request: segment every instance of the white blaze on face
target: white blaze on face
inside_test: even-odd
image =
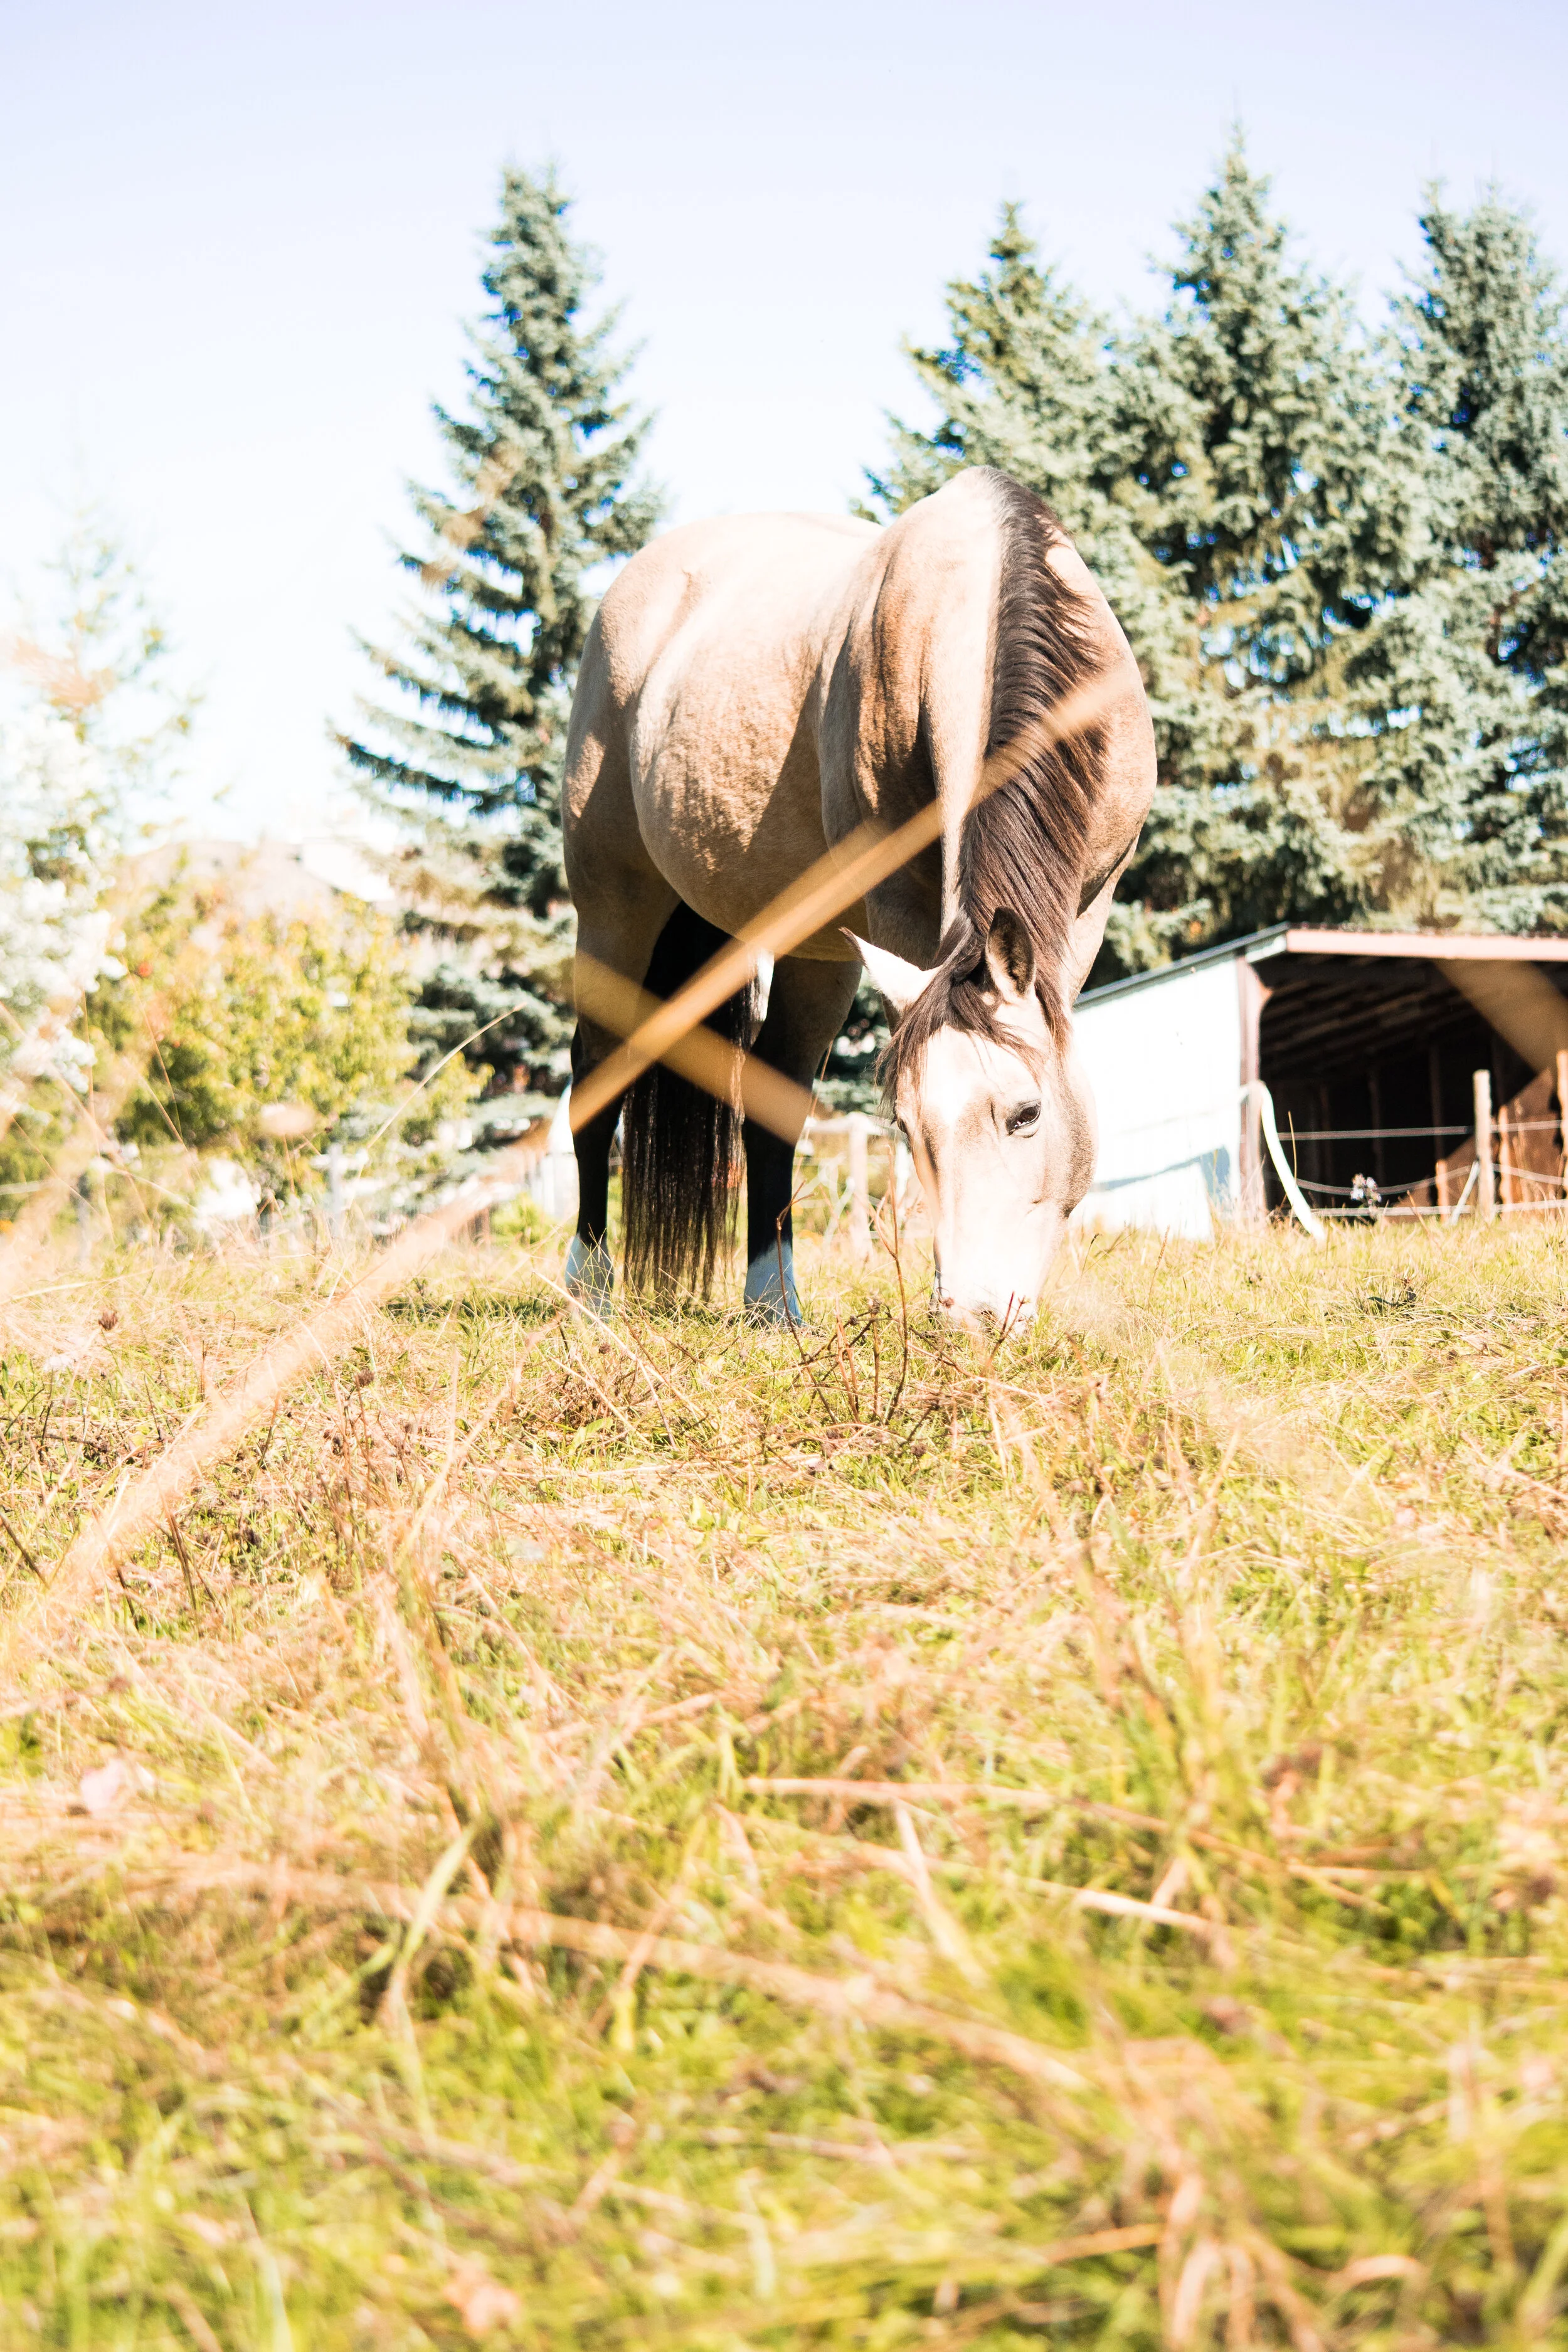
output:
[[[920,1063],[903,1080],[897,1108],[922,1185],[935,1244],[937,1301],[942,1311],[965,1327],[1016,1329],[1029,1319],[1068,1217],[1087,1190],[1092,1174],[1095,1139],[1091,1097],[1080,1069],[1052,1040],[1034,984],[1033,960],[1022,925],[1013,916],[998,914],[986,949],[1003,1045],[948,1024],[936,1029]],[[858,940],[862,959],[895,1013],[902,1013],[934,975]]]

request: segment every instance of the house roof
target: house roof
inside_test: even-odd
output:
[[[141,855],[132,868],[147,885],[164,885],[182,879],[195,885],[221,886],[221,894],[237,915],[247,919],[269,914],[287,923],[328,916],[355,896],[333,878],[313,869],[303,845],[268,838],[255,842],[203,838],[168,842]]]
[[[1568,936],[1540,937],[1456,931],[1398,931],[1280,924],[1181,959],[1171,964],[1083,992],[1078,1005],[1088,1006],[1128,992],[1172,982],[1219,961],[1243,960],[1255,964],[1279,955],[1398,959],[1431,961],[1468,961],[1568,963]]]

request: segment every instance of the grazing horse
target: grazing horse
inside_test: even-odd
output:
[[[578,916],[580,1012],[572,1064],[578,1083],[620,1042],[590,1016],[595,965],[668,998],[824,854],[865,823],[890,829],[936,801],[941,835],[831,923],[777,960],[764,998],[747,988],[710,1018],[709,1028],[807,1088],[848,1012],[864,962],[897,1017],[885,1075],[921,1178],[934,1234],[938,1306],[967,1327],[1026,1320],[1068,1217],[1089,1185],[1094,1149],[1093,1105],[1072,1051],[1070,1007],[1100,944],[1114,887],[1135,845],[1155,782],[1153,736],[1139,670],[1104,597],[1047,506],[1005,473],[978,467],[962,473],[889,525],[798,514],[721,519],[673,530],[630,561],[605,595],[587,641],[573,709],[563,790],[564,862]],[[613,1284],[605,1235],[610,1146],[621,1118],[626,1275],[633,1285],[707,1286],[732,1214],[738,1111],[657,1063],[576,1133],[581,1208],[566,1270],[573,1297],[603,1313]],[[797,1317],[789,1222],[795,1144],[746,1118],[747,1310],[768,1320]],[[1058,740],[1049,715],[1071,696],[1091,715]],[[1016,773],[983,798],[982,772],[1012,745]]]

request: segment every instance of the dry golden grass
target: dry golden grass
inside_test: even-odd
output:
[[[281,1399],[0,1693],[5,1909],[0,1942],[0,2297],[5,2340],[87,2347],[666,2346],[1388,2345],[1568,2342],[1568,1805],[1558,1727],[1568,1691],[1568,1369],[1562,1240],[1514,1231],[1338,1234],[1321,1254],[1279,1232],[1208,1249],[1096,1242],[1066,1267],[1035,1333],[995,1358],[902,1318],[894,1271],[802,1253],[814,1337],[754,1334],[725,1312],[626,1317],[606,1333],[563,1314],[556,1245],[454,1251],[363,1317],[344,1351]],[[84,1525],[345,1275],[301,1258],[130,1255],[44,1272],[4,1307],[4,1606],[16,1612]]]

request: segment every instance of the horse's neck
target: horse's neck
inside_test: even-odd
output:
[[[1029,495],[998,476],[978,473],[957,479],[889,528],[858,648],[870,697],[862,749],[883,752],[862,760],[882,821],[897,824],[934,795],[941,816],[941,931],[961,916],[986,923],[996,906],[1009,903],[1028,927],[1044,967],[1064,972],[1075,962],[1086,878],[1119,866],[1138,832],[1152,787],[1152,742],[1142,687],[1121,632],[1092,577]],[[1048,754],[1049,728],[1062,703],[1117,680],[1114,700],[1126,702],[1131,758]],[[923,887],[927,930],[933,913],[929,873]],[[1118,730],[1095,726],[1108,753]],[[987,764],[994,734],[1000,764]]]
[[[957,482],[890,524],[837,618],[838,640],[832,656],[851,673],[857,709],[861,790],[874,820],[898,824],[934,795],[941,806],[944,899],[956,874],[956,843],[982,768],[989,725],[993,638],[1001,556],[1000,536],[981,500],[953,500]]]

